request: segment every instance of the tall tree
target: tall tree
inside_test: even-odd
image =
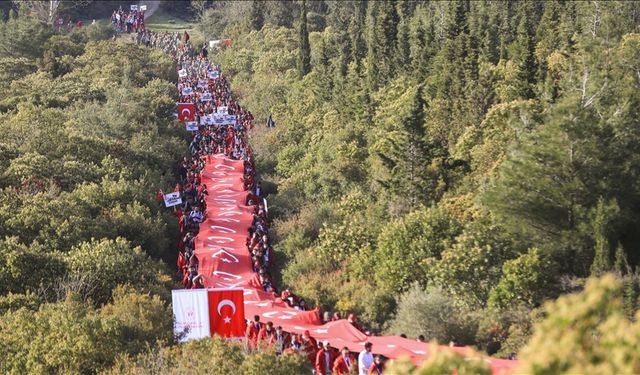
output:
[[[249,18],[250,25],[252,29],[257,31],[261,30],[264,24],[264,15],[262,6],[261,1],[253,0],[251,6]]]
[[[618,218],[620,213],[620,209],[615,201],[611,202],[605,202],[601,197],[598,201],[592,221],[594,237],[594,259],[591,265],[591,273],[595,276],[600,276],[605,273],[611,271],[613,265],[612,248],[610,239],[613,229],[614,223]]]
[[[300,78],[304,77],[304,76],[310,72],[311,68],[311,50],[310,46],[308,30],[306,8],[306,0],[302,0],[302,3],[300,11],[299,34],[298,68]]]
[[[409,14],[410,10],[408,1],[404,0],[397,3],[396,9],[399,16],[399,22],[397,26],[397,37],[396,35],[397,42],[395,50],[395,57],[394,62],[399,71],[405,71],[410,65],[410,55],[409,24]]]
[[[452,39],[459,35],[463,33],[467,33],[469,29],[467,19],[467,14],[469,10],[470,5],[469,0],[455,0],[450,4],[451,17],[447,31],[449,38]]]
[[[418,204],[426,204],[432,201],[438,193],[438,170],[433,170],[431,163],[434,151],[426,141],[425,132],[425,104],[422,85],[407,88],[400,94],[399,98],[380,111],[398,111],[399,115],[383,119],[379,117],[377,122],[381,122],[381,128],[372,147],[372,151],[376,159],[375,179],[379,182],[390,199],[399,199],[408,202],[412,207]],[[389,87],[389,91],[396,91],[403,83],[394,81]]]
[[[360,61],[366,56],[367,50],[367,45],[364,38],[365,30],[365,19],[367,12],[367,1],[358,1],[355,5],[354,14],[349,24],[349,31],[351,38],[351,61],[356,62],[357,69],[360,70]]]
[[[399,20],[397,10],[393,3],[389,2],[370,2],[367,14],[367,71],[368,85],[371,92],[376,91],[378,87],[387,83],[393,78],[394,70],[393,57],[396,50],[397,27]]]
[[[512,57],[515,61],[517,65],[517,80],[516,85],[520,98],[525,99],[530,99],[534,97],[534,89],[536,81],[537,67],[535,53],[535,44],[533,32],[530,20],[528,14],[523,14],[517,29],[516,38],[512,47]]]

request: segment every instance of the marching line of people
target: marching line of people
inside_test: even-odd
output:
[[[183,204],[174,211],[179,221],[180,237],[178,248],[177,266],[184,288],[193,289],[204,288],[203,275],[198,272],[199,261],[195,253],[195,238],[199,231],[199,226],[206,218],[207,209],[206,205],[207,187],[201,180],[200,175],[204,167],[204,156],[221,153],[232,159],[244,161],[244,187],[249,193],[246,204],[255,208],[253,221],[247,240],[247,250],[251,256],[253,271],[257,273],[263,290],[279,298],[292,308],[307,310],[306,302],[288,288],[278,293],[272,282],[270,270],[274,263],[274,256],[269,234],[270,222],[263,201],[263,191],[256,174],[255,165],[247,133],[253,126],[253,115],[236,101],[231,92],[229,83],[219,68],[208,60],[206,48],[198,51],[193,48],[187,31],[182,34],[164,32],[158,33],[147,30],[140,30],[136,38],[138,44],[160,49],[172,55],[176,62],[179,75],[177,86],[181,103],[192,103],[196,109],[194,119],[198,126],[189,145],[190,156],[184,157],[178,167],[179,180],[174,190],[181,193]],[[274,349],[277,355],[286,355],[294,353],[305,356],[311,364],[314,374],[383,374],[385,357],[372,354],[372,343],[366,342],[361,353],[352,353],[346,346],[338,350],[327,341],[319,342],[306,331],[301,335],[285,332],[281,326],[274,327],[272,322],[262,323],[257,315],[252,320],[248,320],[245,337],[248,350]],[[200,119],[204,116],[217,112],[219,108],[225,108],[228,114],[236,115],[235,125],[202,125]],[[340,314],[324,312],[323,322],[341,319]],[[362,331],[353,314],[349,314],[348,321]],[[160,190],[157,197],[158,202],[162,202],[164,193]],[[208,101],[201,100],[206,92],[212,96]]]

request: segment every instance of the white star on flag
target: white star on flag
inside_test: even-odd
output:
[[[224,323],[226,324],[230,324],[231,321],[231,317],[230,319],[227,315],[224,319]]]

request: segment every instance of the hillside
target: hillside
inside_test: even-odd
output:
[[[520,373],[635,373],[640,371],[638,310],[640,306],[639,238],[640,208],[640,1],[546,1],[500,2],[459,0],[443,2],[230,1],[188,3],[161,1],[144,26],[155,32],[190,33],[195,55],[207,40],[230,39],[230,46],[208,50],[210,60],[220,65],[239,103],[254,115],[248,135],[261,188],[268,201],[269,239],[274,261],[267,266],[273,293],[289,289],[309,307],[344,318],[354,313],[358,327],[371,336],[402,336],[458,347],[467,346],[493,358],[517,357]],[[308,373],[309,362],[299,356],[279,356],[218,339],[181,343],[173,336],[170,293],[184,282],[176,271],[176,256],[183,240],[175,211],[164,207],[156,194],[173,191],[181,176],[180,162],[192,153],[192,135],[173,117],[179,100],[175,54],[138,45],[131,36],[113,38],[117,31],[106,18],[120,2],[64,3],[58,14],[86,24],[57,29],[36,14],[30,2],[1,4],[10,14],[0,25],[0,215],[0,373]],[[488,373],[485,361],[466,360],[446,350],[433,352],[420,369],[402,360],[388,366],[387,373]]]

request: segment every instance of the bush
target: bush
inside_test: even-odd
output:
[[[397,299],[397,312],[394,318],[389,324],[388,333],[397,335],[403,333],[415,336],[423,335],[429,340],[433,340],[445,344],[451,341],[462,344],[471,343],[477,329],[476,317],[472,314],[456,307],[452,298],[439,289],[424,289],[415,283],[411,288]]]
[[[161,268],[158,262],[153,261],[138,247],[132,248],[128,241],[122,238],[118,238],[114,240],[94,240],[80,244],[72,249],[65,258],[71,275],[88,275],[87,281],[92,287],[91,298],[98,304],[104,303],[110,300],[113,291],[119,284],[128,284],[139,290],[144,290],[159,282],[157,274]]]

